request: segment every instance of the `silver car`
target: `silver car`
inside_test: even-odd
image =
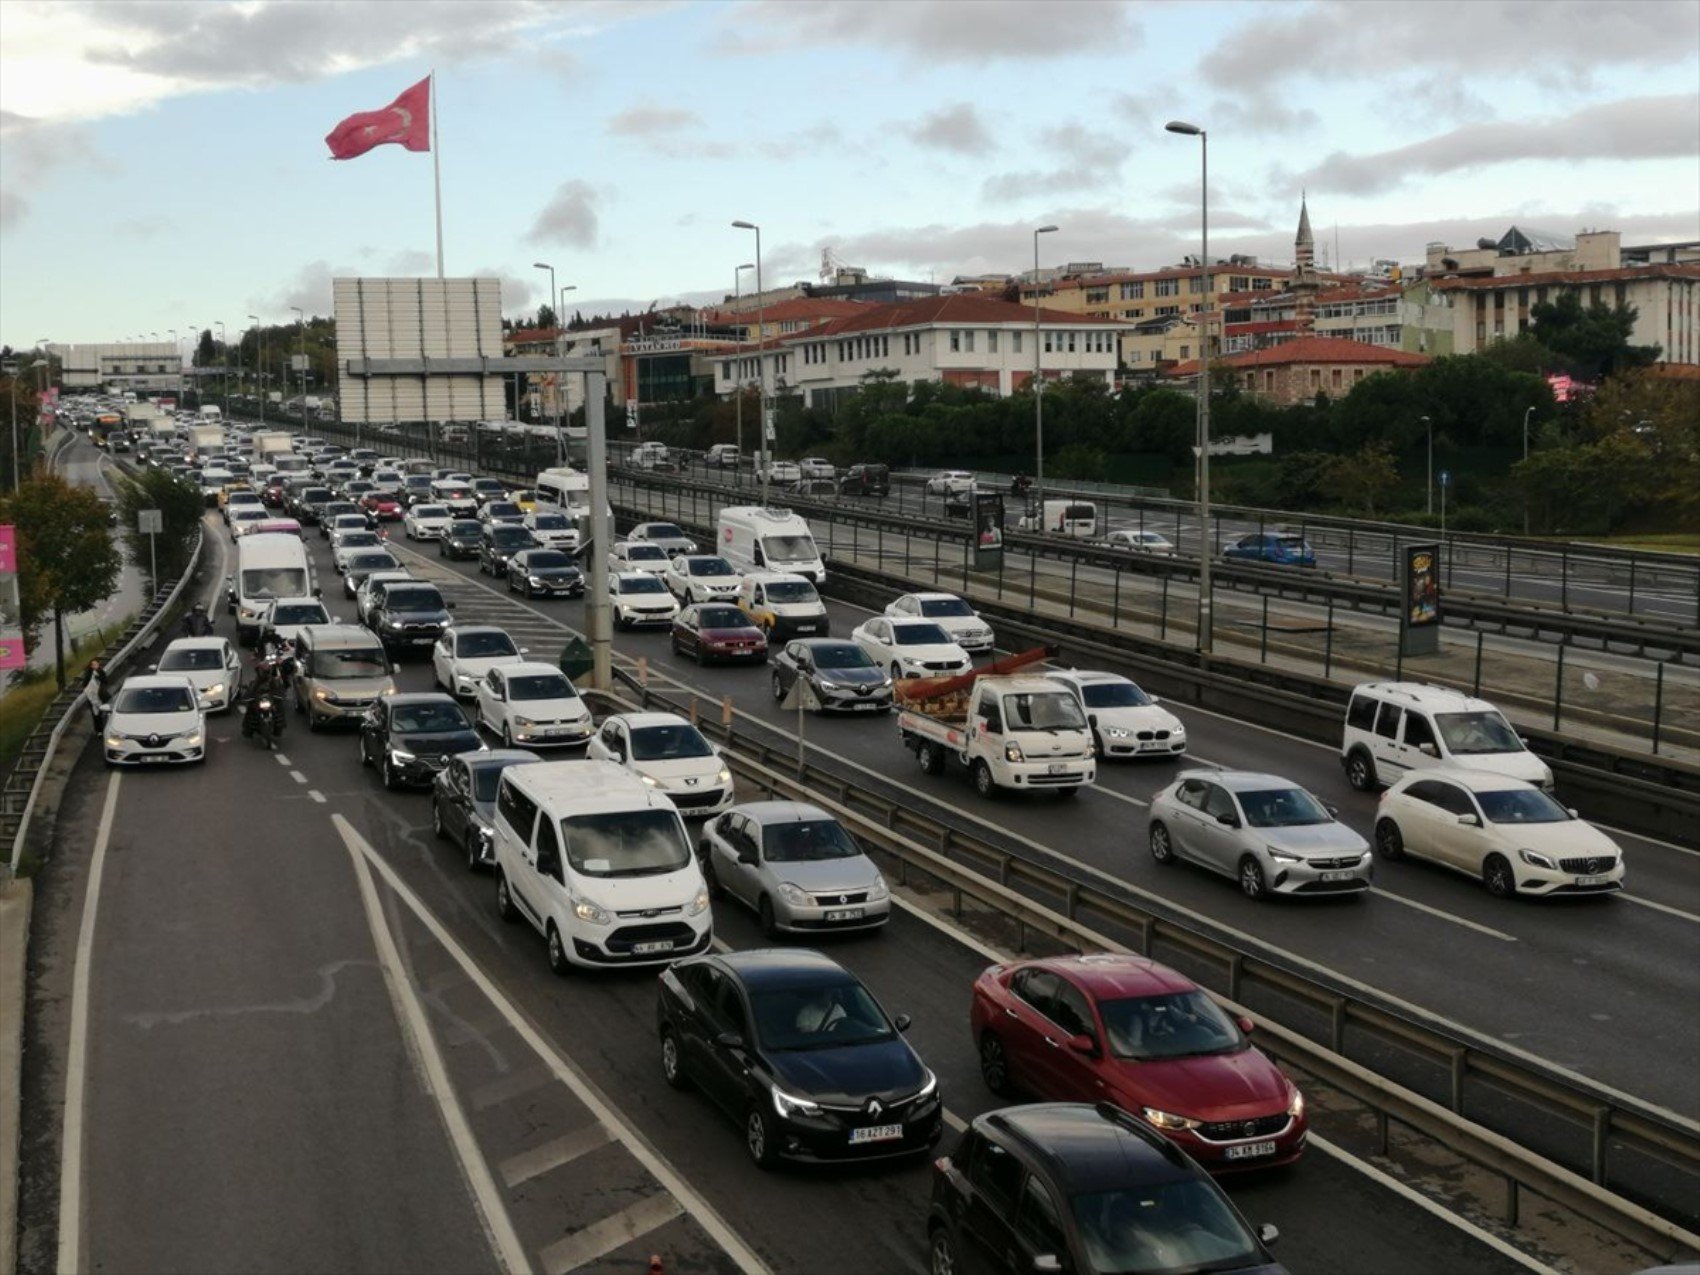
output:
[[[1336,811],[1287,779],[1258,772],[1187,770],[1152,800],[1149,818],[1149,847],[1154,860],[1165,865],[1181,858],[1236,879],[1246,896],[1260,901],[1272,894],[1297,895],[1363,892],[1371,886],[1372,863],[1367,840],[1335,819]]]
[[[706,824],[699,848],[702,869],[712,895],[730,895],[756,911],[765,934],[873,929],[887,923],[890,913],[890,892],[880,871],[836,820],[813,804],[787,801],[761,801],[736,806]]]

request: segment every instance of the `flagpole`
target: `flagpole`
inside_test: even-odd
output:
[[[437,123],[437,95],[434,68],[430,75],[430,99],[431,149],[433,157],[437,277],[442,280],[444,273],[442,215],[440,170],[440,136]]]

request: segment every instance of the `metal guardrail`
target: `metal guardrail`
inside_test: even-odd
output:
[[[1320,1024],[1321,1042],[1290,1026],[1270,1021],[1270,1009],[1249,1007],[1270,1026],[1262,1041],[1267,1050],[1374,1111],[1379,1142],[1385,1154],[1391,1123],[1406,1127],[1495,1175],[1507,1188],[1500,1217],[1514,1227],[1521,1216],[1521,1192],[1533,1192],[1666,1260],[1700,1252],[1700,1238],[1685,1229],[1700,1220],[1700,1124],[1553,1073],[1495,1048],[1493,1042],[1442,1030],[1165,915],[1137,888],[1115,893],[1067,871],[1030,860],[880,795],[815,763],[800,764],[788,745],[774,745],[702,717],[698,725],[723,745],[738,777],[778,797],[826,803],[863,839],[897,863],[897,880],[908,886],[912,873],[950,893],[952,914],[961,917],[969,901],[1014,928],[1017,951],[1043,939],[1074,951],[1130,951],[1188,961],[1199,981],[1240,1007],[1254,996],[1262,1004],[1296,1009]],[[1508,1103],[1519,1114],[1556,1117],[1568,1123],[1570,1138],[1550,1136],[1546,1155],[1484,1125]],[[1440,1078],[1439,1096],[1428,1096],[1349,1058],[1353,1047],[1365,1053],[1402,1051],[1406,1071],[1421,1080],[1424,1069]],[[618,668],[615,677],[645,705],[696,715],[678,693],[657,691]],[[1612,1189],[1616,1183],[1655,1202],[1651,1208]],[[1647,1180],[1674,1171],[1679,1182]],[[1131,936],[1124,944],[1109,929]]]
[[[68,686],[52,701],[39,726],[24,741],[18,762],[0,792],[0,844],[9,844],[9,856],[0,875],[9,880],[15,876],[50,764],[65,733],[84,709],[84,695],[80,687]],[[107,666],[109,673],[116,672],[158,633],[161,622],[170,618],[184,589],[190,584],[198,568],[205,540],[204,526],[198,533],[186,570],[167,593],[156,592],[145,609],[108,647]]]

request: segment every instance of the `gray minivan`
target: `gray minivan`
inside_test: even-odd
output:
[[[394,694],[393,665],[381,641],[370,630],[353,624],[314,625],[304,629],[295,651],[297,666],[293,686],[297,709],[305,713],[310,730],[316,730],[331,722],[347,720],[358,724],[360,716],[381,697]]]

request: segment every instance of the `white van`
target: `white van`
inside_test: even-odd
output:
[[[510,767],[502,773],[496,799],[494,838],[498,912],[504,921],[524,917],[546,939],[550,968],[560,975],[576,968],[664,965],[681,957],[708,950],[713,938],[708,891],[683,822],[671,800],[645,783],[641,777],[612,762],[583,760]]]
[[[1364,683],[1355,688],[1347,709],[1340,759],[1351,785],[1363,792],[1389,786],[1413,770],[1446,766],[1522,779],[1550,792],[1555,784],[1550,768],[1527,748],[1522,738],[1493,704],[1453,690],[1415,682]]]
[[[267,603],[280,598],[296,598],[315,594],[306,546],[298,535],[255,532],[242,537],[236,542],[237,568],[231,583],[240,645],[251,645],[259,635]]]
[[[826,570],[806,520],[789,509],[752,506],[728,506],[720,511],[717,533],[717,549],[741,574],[757,570],[769,570],[802,576],[817,586],[825,582]]]
[[[533,486],[538,508],[551,507],[577,520],[587,520],[590,515],[588,474],[565,467],[555,467],[539,472]],[[607,510],[609,518],[613,517],[611,502]]]
[[[1041,521],[1036,510],[1022,516],[1017,525],[1018,530],[1056,533],[1073,538],[1092,538],[1097,535],[1098,513],[1095,503],[1076,500],[1044,500]]]

